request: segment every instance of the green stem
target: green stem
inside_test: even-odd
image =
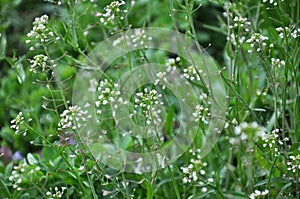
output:
[[[177,199],[181,199],[180,193],[175,179],[172,171],[171,170],[169,164],[167,167],[169,175],[171,176],[172,180],[176,195]]]
[[[79,186],[83,192],[87,194],[88,195],[90,194],[86,193],[86,189],[85,189],[83,184],[82,183],[78,174],[75,170],[71,163],[68,160],[65,156],[63,152],[58,149],[57,147],[41,134],[37,131],[28,125],[26,123],[26,128],[30,130],[30,131],[34,133],[44,141],[48,144],[49,144],[50,147],[60,154],[60,155],[66,163],[70,168],[70,169],[74,171],[74,175],[75,175],[78,181]]]
[[[275,158],[272,165],[269,175],[267,184],[268,190],[271,190],[271,182],[272,174],[274,171],[276,164],[276,160],[277,162],[278,157],[279,156],[275,155]],[[270,198],[270,194],[268,194],[268,198]]]
[[[56,74],[55,67],[53,63],[50,55],[45,44],[42,41],[41,45],[42,45],[45,52],[47,56],[50,61],[49,63],[50,63],[53,74],[55,81],[55,82],[59,88],[60,93],[63,100],[63,102],[66,110],[67,108],[68,110],[68,106],[67,101],[64,94],[64,90],[60,82],[58,75]],[[57,110],[57,108],[55,105],[55,109]],[[55,101],[54,97],[53,100],[54,101]],[[50,90],[50,87],[49,88]]]

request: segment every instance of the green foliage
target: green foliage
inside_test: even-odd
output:
[[[45,1],[0,0],[0,144],[0,198],[212,198],[300,198],[300,92],[300,52],[299,48],[300,36],[300,3],[296,0],[275,1],[255,0],[231,1],[220,0],[210,1],[181,0],[99,1],[52,0]],[[215,59],[220,75],[225,86],[228,106],[224,117],[220,118],[209,111],[214,100],[205,82],[207,71],[199,71],[195,64],[178,55],[158,49],[147,49],[150,37],[140,31],[128,39],[141,48],[110,61],[110,67],[101,72],[101,80],[89,75],[91,96],[79,96],[73,89],[82,69],[95,70],[95,62],[102,63],[101,57],[89,57],[100,42],[124,32],[143,27],[156,27],[172,29],[184,33],[187,45],[194,39]],[[169,165],[168,154],[156,153],[152,163],[161,168],[144,172],[143,167],[137,164],[129,164],[122,168],[120,162],[105,163],[114,158],[113,153],[124,156],[123,152],[110,147],[104,142],[84,142],[85,139],[106,136],[111,143],[121,149],[141,154],[172,145],[172,141],[179,132],[181,123],[186,120],[180,100],[174,91],[164,87],[169,80],[163,78],[177,70],[183,79],[200,93],[191,115],[197,123],[197,128],[186,129],[187,138],[191,130],[196,135],[191,145],[177,160]],[[136,67],[154,62],[162,65],[161,73],[147,74],[154,76],[159,83],[147,83],[138,86],[129,94],[127,103],[119,97],[117,83],[127,74],[134,74]],[[209,154],[202,155],[201,146],[210,140],[205,138],[211,120],[218,118],[225,123],[217,143]],[[117,101],[128,106],[128,114],[134,123],[124,123],[121,130],[116,127],[120,124],[112,106]],[[90,104],[75,105],[71,100],[75,98],[93,98],[97,114],[90,116],[87,111]],[[133,136],[131,131],[135,128],[133,124],[138,124],[139,133],[150,137]],[[102,131],[94,134],[95,128],[87,129],[94,121]],[[213,62],[205,55],[202,60],[208,64]],[[176,92],[183,93],[185,87],[177,86]],[[125,42],[120,38],[116,38],[116,43]],[[136,173],[125,172],[129,168],[133,169]],[[111,57],[112,52],[107,52],[107,58]],[[136,163],[142,161],[131,157]]]

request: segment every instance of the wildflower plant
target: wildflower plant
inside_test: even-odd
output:
[[[300,138],[299,71],[299,12],[300,2],[292,0],[195,1],[191,0],[173,1],[120,1],[74,0],[62,1],[46,0],[38,10],[43,12],[28,10],[20,12],[26,21],[33,21],[24,29],[28,32],[21,38],[23,45],[15,54],[11,41],[10,31],[19,31],[17,19],[0,24],[0,62],[4,69],[0,68],[0,123],[1,127],[0,134],[0,198],[209,198],[300,198],[300,171],[299,142]],[[1,13],[9,14],[6,10],[17,9],[18,2],[25,6],[24,1],[0,2]],[[11,19],[0,14],[0,22]],[[9,154],[21,154],[18,160]],[[7,42],[13,49],[8,51]]]
[[[99,19],[100,23],[109,28],[115,29],[117,28],[122,29],[124,24],[125,17],[128,11],[129,10],[125,9],[119,8],[126,3],[123,0],[121,1],[112,1],[111,3],[104,7],[104,13],[96,13],[96,16],[100,18]]]
[[[15,134],[23,133],[23,135],[26,135],[27,130],[26,127],[24,129],[25,118],[24,120],[23,113],[21,112],[19,112],[15,119],[11,120],[11,128],[15,130]]]

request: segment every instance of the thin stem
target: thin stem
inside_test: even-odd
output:
[[[59,79],[59,78],[56,73],[54,69],[55,69],[55,67],[53,63],[50,55],[45,44],[42,41],[41,43],[45,52],[47,56],[50,61],[49,62],[51,66],[53,73],[54,79],[55,77],[55,82],[59,88],[61,96],[62,97],[65,108],[66,109],[68,109],[68,106],[66,98],[64,94],[64,91]],[[55,108],[57,109],[56,106]]]
[[[180,197],[180,193],[178,187],[173,173],[169,165],[167,167],[169,175],[171,176],[172,180],[176,195],[177,199],[178,199],[182,198]]]
[[[30,126],[26,124],[26,128],[30,130],[30,131],[34,133],[44,141],[48,144],[49,144],[50,147],[60,154],[60,155],[69,167],[70,168],[74,171],[74,175],[75,175],[78,181],[78,183],[81,189],[84,193],[86,193],[86,189],[85,189],[83,184],[82,183],[78,174],[75,170],[71,163],[69,162],[67,157],[65,157],[64,153],[57,148],[57,147],[41,134]]]
[[[226,10],[227,20],[227,35],[229,44],[229,48],[230,54],[228,55],[229,57],[229,78],[230,82],[233,82],[233,64],[232,53],[233,55],[232,43],[230,37],[230,19],[229,6],[229,2],[227,2]],[[227,95],[228,99],[228,103],[229,105],[230,95],[230,88],[228,88]]]
[[[271,183],[272,174],[274,171],[276,164],[276,160],[277,162],[278,157],[279,156],[275,155],[275,158],[271,167],[271,168],[268,179],[268,183],[267,184],[268,190],[271,190],[271,184],[270,181]],[[270,194],[268,194],[268,198],[270,198]]]

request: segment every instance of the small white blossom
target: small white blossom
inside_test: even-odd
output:
[[[162,100],[161,102],[162,94],[159,93],[154,89],[151,90],[147,88],[144,88],[143,92],[140,92],[136,93],[134,103],[135,103],[135,107],[137,111],[140,110],[145,118],[147,124],[151,124],[153,121],[153,124],[158,125],[162,120],[160,117],[161,110],[156,106],[162,105],[164,104]]]
[[[279,36],[281,39],[286,38],[290,38],[297,39],[295,38],[300,37],[300,28],[296,29],[295,25],[289,25],[291,26],[281,27],[277,27],[276,30],[279,34]]]
[[[255,190],[254,192],[249,195],[249,197],[250,199],[261,198],[261,196],[265,196],[268,195],[269,191],[270,190],[259,191],[261,190]]]
[[[84,126],[91,117],[91,115],[88,115],[88,111],[86,110],[82,110],[82,108],[76,105],[70,107],[66,110],[60,115],[61,119],[58,125],[58,130],[60,131],[68,129],[77,130],[78,130]]]
[[[276,155],[278,155],[280,154],[279,149],[279,147],[283,145],[285,143],[282,141],[288,141],[288,139],[285,139],[281,140],[279,136],[280,129],[275,129],[268,133],[263,133],[261,136],[261,138],[263,141],[264,142],[263,145],[264,148],[269,150]]]
[[[48,57],[42,54],[40,54],[35,56],[34,55],[33,59],[29,59],[29,61],[31,65],[30,71],[34,72],[35,73],[39,72],[40,70],[44,72],[45,71],[49,71],[47,70],[51,69],[51,66],[55,67],[55,65],[51,65],[48,60]]]
[[[291,173],[296,173],[300,171],[300,155],[295,155],[297,156],[292,155],[288,157],[290,158],[289,159],[287,163],[287,170],[293,172]]]
[[[111,3],[104,8],[105,13],[96,13],[96,17],[97,16],[101,18],[99,19],[102,24],[109,27],[117,27],[119,22],[119,21],[123,20],[125,15],[127,12],[126,8],[125,10],[120,9],[121,6],[125,4],[125,1],[112,1]]]
[[[200,73],[204,72],[202,70],[198,71],[196,70],[194,66],[189,66],[188,68],[184,69],[183,70],[183,77],[192,81],[198,81],[200,80],[200,76],[199,76],[198,72]]]
[[[206,178],[207,173],[206,170],[205,170],[208,164],[206,162],[202,161],[201,152],[201,150],[199,149],[190,149],[189,152],[192,156],[192,157],[190,160],[190,164],[187,166],[185,166],[181,167],[182,173],[183,171],[184,176],[182,180],[184,184],[189,183],[194,183],[203,186],[204,184],[203,182],[209,183],[213,183],[215,181],[211,178]],[[207,187],[202,187],[202,191],[205,192],[208,190]]]
[[[47,42],[49,38],[54,36],[54,34],[47,26],[49,18],[47,15],[43,15],[40,17],[36,17],[33,23],[33,27],[32,30],[26,35],[31,39],[36,39],[43,43],[43,42]],[[26,43],[29,43],[30,41],[31,40],[26,40]]]
[[[263,0],[263,3],[269,2],[268,3],[274,6],[277,6],[278,4],[277,0]],[[284,2],[284,0],[281,0],[281,2]]]
[[[268,41],[268,37],[264,36],[259,33],[256,33],[252,34],[250,38],[245,42],[249,43],[252,48],[256,48],[256,52],[260,52],[261,51],[263,47],[267,46],[266,40],[267,41]]]
[[[117,102],[125,104],[126,103],[120,95],[121,95],[120,91],[118,90],[119,86],[119,85],[115,83],[111,83],[106,79],[105,79],[101,81],[100,82],[97,89],[97,90],[99,93],[98,98],[95,102],[95,104],[97,108],[101,108],[102,106],[109,105],[112,103],[117,101]],[[98,115],[99,114],[103,114],[101,110],[97,110]],[[92,83],[95,84],[93,87],[97,85],[96,84],[97,82]],[[115,109],[117,108],[116,106]],[[117,107],[117,104],[116,105]]]
[[[178,65],[179,67],[180,63],[180,57],[175,58],[177,59],[171,58],[166,61],[166,67],[167,67],[165,71],[159,72],[156,75],[157,79],[155,80],[154,85],[158,85],[158,84],[162,85],[162,89],[165,89],[168,82],[168,77],[172,77],[172,76],[176,70],[176,66]]]
[[[23,133],[26,134],[27,130],[28,129],[23,129],[22,127],[25,122],[25,120],[23,116],[23,113],[21,112],[19,112],[17,116],[12,120],[11,121],[11,125],[10,127],[15,130],[15,134]]]
[[[285,65],[285,61],[283,60],[281,60],[277,58],[271,58],[271,64],[273,68],[278,68],[286,66]]]
[[[61,198],[63,197],[64,193],[65,192],[67,188],[65,187],[57,188],[59,187],[54,187],[54,190],[51,186],[50,188],[46,193],[46,194],[48,197],[48,199]]]
[[[259,137],[260,137],[265,134],[265,128],[260,126],[255,122],[250,123],[244,122],[240,123],[242,124],[237,125],[234,129],[234,137],[229,138],[229,142],[233,145],[237,145],[244,142],[255,141],[257,141]]]

